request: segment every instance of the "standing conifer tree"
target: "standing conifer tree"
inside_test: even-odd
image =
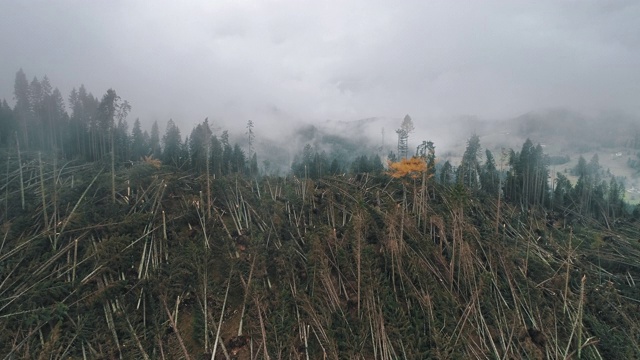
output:
[[[6,147],[10,147],[14,132],[18,131],[18,125],[15,118],[13,110],[9,106],[6,100],[3,100],[0,104],[0,145]]]
[[[212,132],[209,125],[208,118],[206,118],[203,122],[195,127],[192,132],[189,139],[189,149],[192,168],[198,172],[203,172],[207,166],[207,163],[209,154]]]
[[[141,124],[139,118],[135,119],[132,131],[131,156],[131,160],[135,161],[139,161],[143,156],[148,155],[149,149],[149,145],[148,145],[143,132],[142,133]]]
[[[485,149],[485,163],[481,170],[480,177],[480,185],[482,190],[488,194],[493,195],[497,193],[499,184],[499,175],[496,166],[495,160],[492,153],[489,149]]]
[[[477,190],[479,187],[478,178],[480,165],[479,167],[478,157],[480,150],[480,144],[479,137],[475,134],[473,134],[468,141],[466,149],[463,155],[461,163],[458,169],[457,178],[458,182],[472,190]]]
[[[115,149],[116,139],[119,137],[117,125],[121,128],[125,128],[123,137],[126,136],[126,118],[131,108],[127,101],[121,101],[121,99],[113,89],[109,89],[102,99],[98,108],[99,123],[101,127],[108,136],[108,138],[102,137],[102,154],[106,153],[107,140],[109,142],[110,148],[111,172],[112,200],[115,204],[115,170],[116,148]]]
[[[164,149],[162,155],[162,161],[167,164],[170,164],[177,167],[179,166],[182,149],[182,143],[180,131],[171,118],[167,124],[165,134],[163,137]]]
[[[161,146],[160,141],[159,129],[157,121],[154,121],[152,125],[151,130],[149,142],[150,152],[151,150],[151,156],[157,159],[162,158],[162,150]]]
[[[232,172],[233,150],[229,142],[229,135],[227,130],[224,130],[221,136],[221,143],[223,151],[222,158],[222,172],[224,176]]]
[[[211,137],[210,154],[209,158],[211,163],[211,169],[214,177],[218,177],[222,176],[223,158],[223,150],[222,145],[219,139],[215,135]]]
[[[19,124],[19,139],[23,146],[23,148],[29,148],[29,124],[31,116],[31,108],[29,92],[29,84],[24,72],[21,68],[16,74],[14,89],[14,96],[16,103],[15,102],[14,112]]]
[[[404,118],[401,127],[395,131],[398,135],[398,156],[400,160],[407,158],[408,154],[408,138],[410,133],[414,130],[414,126],[411,117],[407,114]]]

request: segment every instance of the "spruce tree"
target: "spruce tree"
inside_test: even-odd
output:
[[[14,95],[15,101],[14,111],[19,127],[19,138],[24,148],[29,148],[29,125],[31,117],[31,105],[29,91],[29,84],[24,72],[21,68],[16,74],[14,86]]]
[[[145,156],[149,155],[149,144],[147,144],[144,134],[141,128],[141,123],[138,117],[134,122],[132,131],[131,156],[131,160],[135,161],[139,161]]]
[[[458,169],[457,181],[472,190],[477,190],[479,186],[478,180],[479,170],[480,166],[478,160],[480,149],[480,144],[479,137],[474,133],[467,142],[467,146],[462,158],[461,164]]]
[[[182,154],[182,141],[180,131],[172,119],[170,119],[167,124],[166,130],[163,139],[164,148],[162,154],[162,159],[163,163],[177,167],[179,167],[180,162],[180,158]]]

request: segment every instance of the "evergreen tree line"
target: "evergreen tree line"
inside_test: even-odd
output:
[[[599,163],[597,154],[588,162],[581,156],[575,168],[570,173],[578,179],[574,186],[567,176],[559,172],[551,179],[549,170],[550,158],[544,152],[540,144],[534,146],[531,140],[527,139],[519,152],[509,149],[501,153],[500,170],[497,166],[495,158],[489,149],[485,149],[485,161],[482,165],[480,159],[481,150],[479,138],[476,134],[469,139],[461,162],[456,170],[449,161],[439,167],[438,179],[441,185],[461,185],[473,192],[490,196],[500,197],[509,202],[520,205],[524,210],[534,207],[542,207],[567,213],[571,212],[607,221],[613,220],[625,214],[625,204],[623,200],[625,190],[622,180],[603,170]]]
[[[435,145],[430,141],[424,141],[416,151],[415,156],[424,159],[428,173],[426,178],[436,182],[439,186],[461,186],[478,195],[499,197],[526,210],[537,207],[560,211],[566,213],[567,211],[607,221],[624,215],[625,211],[624,195],[625,191],[622,179],[617,178],[609,172],[605,172],[599,164],[597,154],[588,164],[582,156],[571,174],[578,178],[574,186],[563,173],[557,173],[552,179],[549,168],[552,159],[543,151],[541,144],[534,145],[530,138],[525,141],[520,151],[505,149],[501,154],[498,165],[492,152],[488,149],[482,150],[479,137],[474,134],[468,141],[461,162],[457,167],[447,161],[442,164],[436,164]],[[335,157],[331,159],[325,151],[319,151],[307,144],[299,155],[295,155],[292,167],[292,174],[298,177],[316,179],[328,176],[349,173],[365,173],[380,174],[386,172],[386,168],[378,154],[363,154],[350,161]],[[392,152],[388,158],[390,162],[398,159]],[[484,163],[481,159],[484,152]]]
[[[107,90],[100,100],[82,86],[72,90],[68,97],[69,111],[67,111],[61,92],[52,86],[46,75],[41,81],[35,76],[30,83],[22,69],[17,72],[14,87],[15,105],[12,109],[5,99],[0,104],[0,147],[25,151],[50,153],[67,159],[79,159],[85,161],[111,161],[112,157],[117,166],[140,160],[146,157],[160,160],[165,164],[204,173],[208,161],[212,174],[220,176],[232,173],[258,174],[257,156],[253,150],[253,123],[249,122],[248,128],[249,142],[249,152],[248,156],[239,145],[229,143],[229,133],[225,130],[219,138],[213,134],[207,118],[193,129],[190,135],[183,140],[180,130],[173,120],[168,121],[164,135],[160,136],[158,123],[154,121],[150,133],[142,130],[140,120],[136,119],[130,132],[127,117],[132,107],[112,89]]]
[[[331,175],[338,175],[346,173],[379,173],[383,172],[385,168],[379,155],[377,154],[363,154],[356,157],[352,160],[336,157],[330,158],[325,151],[319,151],[312,148],[308,143],[303,149],[301,154],[295,155],[291,168],[292,174],[298,177],[316,179]]]
[[[207,171],[211,174],[217,176],[222,176],[236,173],[253,176],[258,175],[259,170],[256,151],[252,151],[252,137],[249,135],[249,149],[252,153],[248,157],[238,143],[232,145],[229,139],[229,134],[227,130],[223,131],[220,137],[214,135],[208,120],[206,119],[193,129],[190,135],[183,142],[178,126],[170,119],[168,123],[166,132],[162,140],[163,146],[162,152],[158,156],[164,164],[194,171],[198,173],[203,173]],[[249,123],[252,128],[252,122]]]
[[[257,157],[253,144],[255,137],[251,120],[247,123],[248,154],[237,144],[231,144],[228,131],[223,131],[220,137],[214,134],[207,118],[198,124],[184,140],[180,130],[173,120],[168,121],[164,134],[161,138],[157,122],[153,123],[150,133],[142,130],[140,120],[135,119],[131,133],[126,119],[132,107],[111,88],[99,100],[82,85],[69,94],[68,101],[70,109],[68,113],[61,92],[52,86],[46,75],[40,80],[35,76],[30,83],[22,69],[17,72],[14,85],[15,105],[12,109],[4,99],[0,104],[0,146],[5,148],[47,152],[69,159],[79,159],[87,161],[113,161],[117,167],[146,157],[161,160],[163,164],[201,173],[207,171],[216,177],[235,173],[256,176],[259,171]],[[572,175],[579,178],[574,186],[565,175],[559,173],[550,181],[549,165],[551,161],[539,144],[535,146],[528,138],[519,152],[510,149],[501,154],[499,170],[494,155],[487,149],[484,153],[485,162],[481,163],[482,152],[479,137],[474,134],[468,141],[461,162],[456,169],[448,160],[440,166],[436,175],[435,148],[432,142],[422,142],[415,154],[428,162],[429,178],[435,177],[441,185],[458,184],[474,192],[501,197],[506,201],[519,204],[525,209],[542,206],[555,209],[571,209],[582,215],[589,215],[605,219],[622,215],[624,210],[624,188],[620,180],[603,172],[596,157],[588,163],[581,157]],[[307,144],[294,158],[291,168],[293,176],[317,179],[324,176],[348,173],[380,173],[386,170],[379,154],[363,154],[352,160],[332,158]],[[395,160],[392,153],[388,159]]]

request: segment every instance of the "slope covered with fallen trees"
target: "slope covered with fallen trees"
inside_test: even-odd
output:
[[[640,358],[640,250],[638,224],[624,221],[607,226],[583,216],[501,204],[495,198],[475,194],[462,186],[437,184],[427,177],[408,179],[379,175],[334,176],[311,180],[289,177],[252,179],[232,177],[214,179],[144,163],[117,172],[115,177],[97,164],[47,163],[34,158],[7,164],[7,178],[0,193],[4,210],[0,252],[0,353],[6,358],[203,358],[326,358],[335,359],[458,358],[607,359]]]

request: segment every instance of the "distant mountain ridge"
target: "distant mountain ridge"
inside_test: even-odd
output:
[[[481,138],[483,146],[490,149],[518,146],[528,137],[535,143],[562,144],[562,147],[576,149],[581,153],[594,146],[601,147],[627,146],[640,131],[640,119],[631,115],[612,112],[595,115],[586,115],[576,111],[564,108],[534,110],[508,119],[486,119],[470,115],[445,118],[431,118],[413,117],[415,129],[409,136],[409,152],[415,151],[415,146],[426,140],[435,142],[437,155],[447,154],[460,155],[469,137],[473,134],[478,134]],[[295,155],[307,145],[320,151],[332,152],[350,159],[361,152],[374,151],[386,156],[390,151],[396,151],[397,139],[396,130],[401,126],[403,114],[397,117],[375,116],[352,120],[326,120],[315,123],[300,123],[281,136],[287,140],[283,143],[278,139],[261,139],[260,143],[279,154],[273,161],[283,163],[281,167],[284,171]]]
[[[625,145],[640,129],[638,118],[620,113],[605,113],[595,116],[590,116],[566,109],[559,108],[529,112],[515,118],[511,122],[510,126],[519,136],[534,137],[551,141],[566,141],[568,146],[579,147],[594,143],[608,147]]]

